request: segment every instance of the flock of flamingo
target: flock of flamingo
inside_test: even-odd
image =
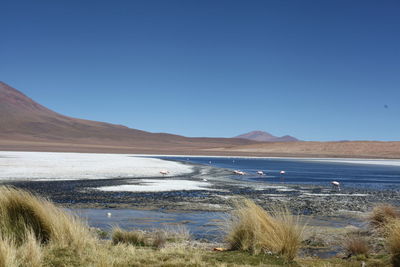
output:
[[[340,182],[336,181],[331,181],[331,184],[333,188],[338,190],[339,192],[341,188],[339,187],[341,186]],[[247,173],[243,171],[238,170],[234,170],[233,173],[237,175],[247,175]],[[280,172],[282,182],[284,180],[284,176],[286,173],[286,171],[282,170]],[[170,173],[166,170],[161,170],[160,173],[161,174],[164,176]],[[259,169],[256,173],[261,176],[265,175],[264,171],[260,170]],[[207,179],[202,179],[203,181],[207,181]],[[208,163],[211,164],[211,161]]]

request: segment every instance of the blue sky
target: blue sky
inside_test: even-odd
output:
[[[400,140],[400,3],[396,1],[335,1],[234,1],[208,0],[85,1],[20,1],[1,1],[0,32],[0,79],[23,92],[40,103],[65,115],[126,125],[130,127],[155,132],[166,132],[190,136],[209,136],[230,137],[252,130],[264,130],[276,135],[290,134],[305,140]]]

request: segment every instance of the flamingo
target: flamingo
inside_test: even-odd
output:
[[[160,174],[165,175],[169,174],[169,171],[165,170],[161,170],[160,173]]]
[[[257,174],[262,176],[262,175],[266,174],[262,171],[257,171]]]
[[[237,170],[234,170],[234,173],[238,175],[245,175],[245,172]]]
[[[331,184],[333,187],[333,188],[338,189],[339,192],[340,190],[340,182],[336,181],[332,181]]]
[[[284,182],[284,174],[286,173],[283,169],[281,172],[280,170],[281,178],[281,182]]]

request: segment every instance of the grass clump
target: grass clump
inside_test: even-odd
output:
[[[67,213],[50,202],[42,198],[33,195],[25,191],[9,187],[0,187],[0,235],[4,238],[11,240],[19,247],[33,237],[40,244],[48,244],[50,241],[65,245],[72,245],[80,247],[85,247],[91,242],[92,236],[87,226],[81,222],[78,218]]]
[[[29,266],[38,267],[43,265],[44,251],[51,247],[55,246],[67,248],[79,256],[94,246],[94,239],[91,234],[88,227],[76,217],[67,213],[50,202],[42,198],[33,195],[28,192],[10,187],[4,186],[0,188],[0,266]]]
[[[112,232],[112,241],[114,245],[121,244],[125,244],[137,246],[146,246],[147,244],[144,231],[139,230],[133,231],[127,231],[120,228],[114,228]]]
[[[391,259],[394,267],[395,266],[400,266],[400,220],[393,220],[388,224],[386,226],[386,240],[388,249],[391,254]]]
[[[363,255],[366,257],[368,257],[370,251],[368,242],[365,237],[364,237],[359,234],[350,234],[352,235],[348,235],[344,241],[344,248],[346,252],[350,255],[354,256]]]
[[[369,221],[371,225],[377,228],[383,227],[384,226],[392,220],[395,219],[399,219],[400,217],[400,213],[398,209],[392,205],[388,204],[381,204],[374,207],[374,208],[369,216]]]
[[[286,208],[273,210],[268,212],[249,199],[245,199],[236,203],[236,209],[232,212],[231,217],[228,222],[227,234],[226,239],[232,250],[238,250],[249,251],[255,254],[270,252],[282,255],[288,260],[293,260],[297,253],[300,246],[302,234],[305,225],[300,225],[298,216],[292,216]]]
[[[175,243],[184,241],[189,240],[190,236],[189,232],[186,227],[182,226],[175,227],[171,227],[164,229],[156,229],[148,231],[138,230],[130,231],[124,230],[118,227],[114,228],[112,232],[112,243],[115,245],[120,244],[124,244],[136,246],[144,246],[151,247],[160,248],[164,247],[167,243]]]

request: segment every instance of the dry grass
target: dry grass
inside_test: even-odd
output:
[[[144,231],[140,230],[132,231],[127,231],[120,228],[114,228],[112,232],[112,241],[114,245],[121,244],[125,244],[137,246],[147,246],[146,238],[145,235]]]
[[[150,247],[161,248],[165,246],[169,242],[180,242],[184,241],[189,240],[190,236],[189,232],[186,227],[182,226],[175,227],[170,227],[163,229],[156,229],[148,231],[138,230],[131,231],[127,231],[117,227],[113,229],[112,234],[112,242],[114,245],[121,244],[126,244],[136,246],[146,246]]]
[[[8,187],[0,187],[0,235],[9,239],[16,243],[16,245],[21,245],[26,242],[28,237],[33,234],[35,239],[41,244],[45,244],[51,241],[68,246],[73,245],[79,249],[87,246],[92,243],[92,235],[85,224],[84,224],[76,217],[68,214],[50,202],[46,200],[31,194],[25,191]]]
[[[356,234],[351,234],[347,236],[347,237],[344,241],[344,248],[346,252],[350,255],[363,255],[367,257],[368,257],[370,249],[369,246],[367,239],[359,234],[355,233]]]
[[[231,217],[228,222],[227,234],[226,239],[232,250],[240,250],[249,251],[255,254],[266,252],[272,252],[282,255],[289,260],[293,260],[297,253],[300,246],[301,238],[304,226],[299,223],[299,217],[290,215],[287,209],[276,209],[268,212],[250,200],[244,199],[236,204],[236,209],[232,212]]]
[[[391,254],[391,256],[392,262],[394,266],[400,266],[400,220],[392,220],[391,222],[387,224],[385,228],[386,230],[386,240],[388,249]]]
[[[293,259],[299,246],[302,229],[296,217],[290,216],[287,210],[278,210],[267,212],[252,202],[246,200],[239,205],[233,215],[230,226],[231,231],[229,236],[232,247],[239,250],[222,252],[215,252],[211,250],[210,244],[199,244],[193,241],[187,242],[190,236],[185,227],[176,227],[160,230],[128,232],[120,229],[114,230],[113,241],[98,239],[91,234],[89,228],[75,217],[56,207],[48,201],[21,190],[7,187],[0,187],[0,267],[83,266],[103,267],[154,266],[278,266],[285,265],[285,260],[275,255],[268,255],[259,252],[270,251],[284,255],[288,260]],[[311,259],[303,261],[305,265],[301,264],[302,259],[297,259],[300,266],[348,266],[345,261],[338,259],[329,262],[335,265],[326,265],[327,261],[319,259]],[[393,255],[399,255],[395,253],[397,244],[393,241],[388,242],[392,247]],[[390,230],[400,229],[399,225]],[[246,252],[240,250],[249,250],[254,254]],[[291,266],[299,266],[294,261]],[[393,262],[397,258],[393,256]]]
[[[94,244],[95,239],[90,232],[87,226],[77,218],[68,214],[55,206],[51,202],[31,194],[25,191],[9,187],[0,187],[0,266],[28,266],[37,267],[42,266],[43,260],[43,251],[53,246],[63,247],[74,252],[76,255],[80,256],[88,251]]]
[[[400,218],[400,214],[399,210],[395,207],[389,204],[381,204],[374,207],[374,208],[369,216],[369,221],[371,225],[377,228],[384,226],[392,220],[398,218]]]
[[[17,251],[16,247],[12,244],[12,241],[6,238],[1,238],[0,241],[0,267],[13,267],[18,265],[17,258]]]

